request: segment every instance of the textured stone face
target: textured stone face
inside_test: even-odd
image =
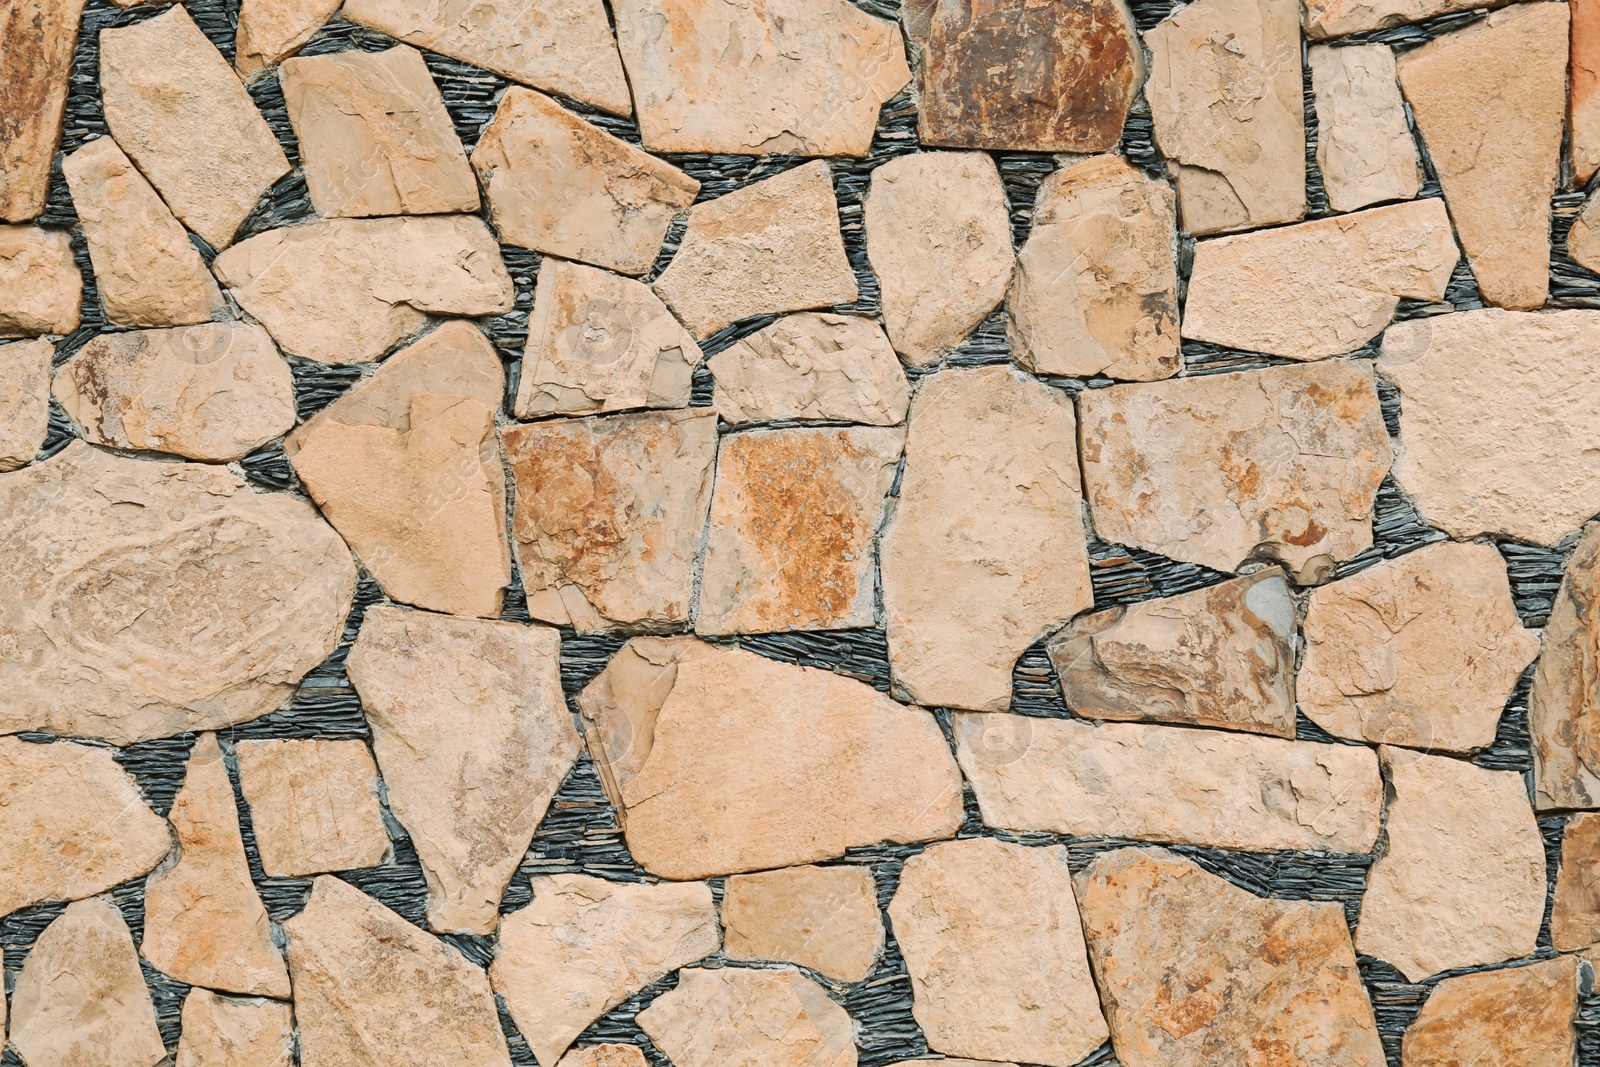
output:
[[[0,338],[30,337],[42,334],[68,334],[79,326],[82,277],[73,259],[69,235],[60,231],[48,231],[37,227],[0,225]]]
[[[1078,618],[1051,639],[1047,650],[1058,671],[1066,706],[1085,718],[1171,722],[1293,737],[1295,733],[1295,695],[1294,676],[1295,606],[1281,570],[1271,569],[1192,592],[1107,610]]]
[[[1000,303],[1012,272],[1014,259],[1006,197],[994,160],[983,153],[919,153],[894,159],[874,169],[863,211],[868,257],[882,288],[883,319],[894,348],[914,365],[926,365],[956,346]]]
[[[1065,848],[1029,848],[988,838],[939,843],[908,860],[888,912],[912,982],[914,1014],[932,1049],[957,1055],[1070,1067],[1105,1042],[1108,1033],[1091,978]]]
[[[721,439],[701,579],[696,631],[705,635],[874,626],[875,540],[885,514],[885,497],[894,480],[904,444],[904,431],[884,428],[754,430]]]
[[[944,370],[922,381],[913,403],[897,510],[883,537],[881,566],[891,671],[896,685],[918,703],[1000,711],[1009,706],[1014,661],[1030,644],[1091,604],[1073,416],[1068,397],[1004,367]]]
[[[719,949],[720,936],[710,889],[705,883],[644,885],[617,883],[573,873],[532,878],[533,903],[506,916],[490,977],[541,1067],[555,1067],[573,1041],[597,1018],[644,986]]]
[[[364,742],[302,739],[283,740],[243,740],[236,746],[241,790],[250,809],[262,867],[272,877],[301,877],[317,873],[375,866],[383,860],[390,848],[378,801],[378,773]]]
[[[348,662],[349,677],[362,699],[391,810],[410,835],[429,883],[429,926],[438,932],[494,933],[499,902],[553,796],[581,747],[560,690],[558,633],[548,628],[446,617],[379,606],[368,610]]]
[[[1569,956],[1525,966],[1451,977],[1436,985],[1402,1042],[1403,1067],[1452,1067],[1473,1063],[1561,1067],[1573,1061],[1578,1047],[1575,1021],[1579,1004],[1579,958]]]
[[[8,5],[0,17],[0,38],[9,44],[0,67],[0,144],[0,221],[15,222],[27,221],[42,213],[47,196],[52,161],[59,141],[75,46],[84,0],[23,0]]]
[[[1142,385],[1124,385],[1082,393],[1078,403],[1086,493],[1099,537],[1220,570],[1235,571],[1249,559],[1267,559],[1283,564],[1296,582],[1320,581],[1335,562],[1353,557],[1372,543],[1370,518],[1376,493],[1393,457],[1370,369],[1360,362],[1334,361],[1299,367],[1281,367]]]
[[[558,1062],[558,1067],[648,1067],[648,1061],[637,1046],[629,1044],[601,1044],[571,1050]]]
[[[841,856],[849,848],[883,841],[912,842],[952,836],[960,822],[961,786],[957,770],[932,715],[894,702],[869,687],[823,670],[785,665],[740,649],[710,646],[692,638],[636,638],[628,643],[580,697],[587,740],[636,862],[664,878],[688,879],[800,864]]]
[[[794,962],[844,982],[860,982],[869,975],[885,940],[873,876],[868,868],[803,866],[728,878],[723,898],[724,952],[732,959]]]
[[[205,988],[193,988],[183,1002],[180,1036],[175,1067],[293,1067],[294,1059],[291,1008],[289,1004],[254,998],[247,999],[220,996]]]
[[[974,789],[985,824],[1015,831],[1034,830],[1078,836],[1105,836],[1251,850],[1300,849],[1352,853],[1368,853],[1378,837],[1383,791],[1376,758],[1370,749],[1174,727],[1003,715],[958,713],[954,717],[958,759]]]
[[[1565,826],[1561,844],[1561,859],[1554,894],[1550,928],[1552,946],[1563,953],[1581,950],[1600,942],[1600,813],[1584,812],[1573,816]]]
[[[50,379],[54,348],[48,340],[38,339],[0,346],[0,472],[13,471],[33,461],[41,449],[48,434]]]
[[[1549,289],[1550,203],[1558,175],[1566,108],[1566,70],[1568,58],[1568,6],[1561,3],[1529,3],[1512,6],[1406,54],[1398,63],[1400,81],[1442,187],[1453,220],[1485,301],[1503,307],[1528,311],[1544,304]]]
[[[1600,5],[1590,0],[1572,0],[1569,5],[1570,18],[1569,105],[1567,118],[1573,168],[1573,185],[1582,187],[1600,167]]]
[[[283,59],[299,50],[341,6],[339,0],[241,0],[236,41],[236,68],[240,76],[248,80],[262,69],[276,65]]]
[[[225,468],[123,459],[77,442],[45,462],[0,478],[0,512],[13,520],[9,534],[0,534],[0,647],[7,649],[7,699],[0,713],[0,728],[102,738],[120,744],[245,722],[276,709],[302,678],[336,647],[353,598],[356,572],[345,545],[305,502],[282,494],[258,494]]]
[[[1431,198],[1286,227],[1204,241],[1197,244],[1182,324],[1182,337],[1299,360],[1307,360],[1354,351],[1388,327],[1401,298],[1441,301],[1459,256],[1443,201]]]
[[[1131,1067],[1212,1067],[1224,1064],[1315,1064],[1327,1067],[1381,1067],[1386,1062],[1372,1007],[1363,989],[1342,907],[1338,904],[1262,899],[1161,849],[1127,848],[1099,856],[1078,879],[1078,894],[1089,951],[1118,1062]]]
[[[1318,129],[1317,163],[1332,210],[1342,213],[1389,200],[1409,200],[1417,195],[1421,181],[1420,162],[1398,86],[1395,55],[1387,45],[1372,44],[1340,47],[1319,45],[1309,48]]]
[[[641,1028],[677,1067],[857,1067],[852,1019],[817,983],[790,968],[773,970],[692,968],[682,971],[678,987],[662,995],[636,1017]]]
[[[1536,805],[1540,810],[1600,807],[1600,609],[1600,527],[1589,526],[1571,556],[1545,630],[1545,650],[1537,665],[1529,700],[1529,722],[1532,739]]]
[[[696,558],[710,500],[717,441],[715,415],[699,410],[537,423],[505,429],[501,436],[516,488],[513,530],[530,614],[534,618],[587,632],[622,627],[656,628],[688,621]]]
[[[1500,0],[1485,4],[1471,0],[1305,0],[1305,25],[1307,36],[1313,39],[1323,39],[1422,21],[1440,15],[1477,7],[1499,7]]]
[[[800,312],[781,319],[734,344],[706,362],[715,379],[713,398],[719,417],[730,424],[783,419],[839,421],[896,426],[904,420],[909,405],[910,385],[882,328],[867,318]]]

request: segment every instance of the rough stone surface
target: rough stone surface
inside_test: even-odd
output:
[[[591,267],[551,258],[543,261],[538,274],[515,410],[519,419],[558,415],[581,415],[638,408],[683,408],[689,404],[693,371],[703,355],[695,341],[646,284]]]
[[[241,77],[248,79],[265,68],[275,66],[282,60],[298,51],[340,7],[340,0],[241,0],[236,39],[236,67]]]
[[[38,339],[0,346],[0,472],[13,471],[32,462],[42,448],[48,434],[50,379],[54,348],[48,340]]]
[[[42,334],[68,334],[79,326],[82,276],[74,262],[68,233],[29,226],[0,225],[0,338],[29,337]]]
[[[44,211],[52,164],[58,144],[84,0],[16,0],[0,12],[0,37],[9,45],[0,64],[0,175],[0,221],[27,222]]]
[[[229,321],[170,329],[102,334],[90,340],[55,376],[53,393],[88,441],[117,448],[166,452],[198,460],[233,461],[278,437],[295,425],[295,403],[292,374],[263,328],[252,324]]]
[[[106,121],[117,142],[160,193],[176,218],[218,250],[227,246],[262,194],[291,169],[286,157],[234,71],[179,4],[150,19],[100,32],[100,80]]]
[[[1566,107],[1566,70],[1568,58],[1568,6],[1562,3],[1522,3],[1490,14],[1488,18],[1434,40],[1400,58],[1399,77],[1485,302],[1522,311],[1542,306],[1549,292],[1550,202],[1559,173]]]
[[[532,878],[533,903],[506,916],[490,977],[541,1067],[555,1067],[573,1041],[600,1016],[638,990],[669,973],[716,951],[721,942],[711,892],[705,883],[647,885],[619,883],[577,874],[557,874]]]
[[[1182,337],[1298,360],[1316,359],[1359,349],[1389,326],[1401,298],[1442,301],[1459,256],[1443,200],[1430,198],[1285,227],[1203,241],[1196,246],[1182,323]]]
[[[872,874],[867,867],[827,867],[803,866],[728,878],[722,902],[725,953],[732,959],[773,960],[796,963],[843,982],[860,982],[867,977],[886,941]]]
[[[888,912],[912,983],[914,1015],[932,1050],[993,1061],[1011,1059],[1057,1067],[1071,1067],[1105,1042],[1108,1032],[1090,973],[1065,847],[1031,848],[987,838],[940,843],[907,861]]]
[[[696,631],[704,635],[866,627],[875,625],[876,562],[874,547],[906,438],[898,428],[841,428],[755,430],[722,438],[700,584]]]
[[[1348,560],[1372,544],[1372,504],[1393,457],[1370,368],[1358,362],[1333,361],[1085,391],[1078,407],[1085,484],[1095,530],[1102,539],[1225,571],[1235,571],[1252,558],[1282,563],[1296,582],[1321,581],[1337,561]]]
[[[714,377],[713,402],[722,421],[732,424],[785,419],[855,422],[873,425],[899,425],[909,408],[910,386],[891,345],[879,324],[863,317],[812,313],[788,315],[718,353],[706,362]]]
[[[828,164],[820,160],[784,172],[696,206],[691,212],[688,228],[670,264],[654,284],[655,291],[700,339],[747,316],[827,307],[854,301],[859,294],[840,235],[840,221]]]
[[[9,665],[0,728],[94,737],[121,744],[245,722],[278,709],[302,678],[336,647],[355,592],[356,570],[342,541],[305,502],[285,494],[258,494],[226,468],[122,459],[78,442],[44,462],[0,478],[0,513],[13,521],[9,533],[0,538],[0,642]]]
[[[333,877],[316,878],[306,908],[285,923],[302,1067],[372,1067],[403,1063],[411,1067],[510,1067],[511,1061],[486,975],[456,950],[410,924],[357,889]]]
[[[1386,44],[1371,44],[1340,47],[1317,45],[1309,49],[1317,123],[1317,164],[1331,208],[1337,212],[1351,211],[1385,201],[1414,199],[1422,180],[1420,161],[1398,85],[1395,54]]]
[[[1600,273],[1600,205],[1600,196],[1592,195],[1585,203],[1583,210],[1574,221],[1567,235],[1567,249],[1571,259],[1592,272]]]
[[[1417,1018],[1407,1030],[1402,1043],[1402,1067],[1457,1067],[1469,1064],[1498,1064],[1507,1067],[1561,1067],[1573,1063],[1577,1050],[1576,1018],[1579,1005],[1579,959],[1570,956],[1519,967],[1447,978],[1434,988]]]
[[[1220,1067],[1225,1064],[1336,1067],[1382,1067],[1386,1062],[1373,1011],[1363,987],[1342,906],[1336,903],[1262,899],[1162,849],[1126,848],[1097,857],[1078,878],[1078,894],[1088,946],[1118,1062],[1129,1067]]]
[[[791,968],[773,970],[692,968],[682,971],[678,987],[659,997],[636,1017],[641,1028],[676,1067],[857,1067],[852,1019],[818,984]]]
[[[1529,722],[1532,744],[1536,806],[1541,810],[1600,807],[1600,610],[1600,525],[1587,527],[1569,560],[1545,630],[1544,651],[1535,670],[1529,701]]]
[[[1004,367],[947,369],[922,381],[913,402],[897,510],[882,539],[881,566],[890,666],[895,684],[918,703],[990,710],[1008,708],[1014,662],[1027,647],[1092,603],[1072,407],[1067,396]]]
[[[1545,902],[1545,862],[1540,833],[1519,772],[1485,770],[1463,761],[1385,747],[1381,749],[1390,793],[1385,822],[1387,848],[1371,868],[1356,935],[1357,951],[1388,961],[1413,983],[1447,969],[1498,963],[1533,953]]]
[[[249,807],[263,871],[271,877],[300,877],[324,872],[376,866],[389,852],[389,839],[378,804],[378,772],[364,742],[311,739],[242,740],[236,746],[240,787]]]
[[[913,842],[952,836],[961,821],[961,783],[935,718],[922,709],[904,707],[861,683],[818,669],[786,665],[740,649],[712,646],[690,638],[634,638],[580,696],[587,740],[635,861],[660,878],[689,879],[807,863],[840,856],[849,848],[886,841]]]
[[[324,216],[420,215],[476,211],[479,206],[478,188],[455,129],[420,52],[402,45],[376,53],[357,50],[285,60],[278,75],[288,114],[296,136],[310,198],[318,213]]]
[[[294,355],[333,364],[379,360],[394,344],[424,326],[428,313],[477,317],[512,310],[514,289],[495,242],[481,220],[467,215],[370,219],[334,219],[272,230],[249,239],[219,256],[212,266],[240,304],[264,325],[283,349]]]
[[[1522,673],[1541,651],[1538,633],[1524,628],[1514,606],[1504,560],[1491,545],[1448,543],[1430,545],[1313,591],[1304,624],[1306,647],[1296,688],[1299,705],[1309,718],[1335,736],[1422,749],[1465,752],[1492,744],[1500,716]]]
[[[1173,376],[1179,370],[1179,355],[1174,193],[1166,182],[1149,179],[1116,156],[1104,156],[1074,164],[1048,177],[1039,188],[1030,235],[1018,258],[1018,266],[1007,300],[1012,351],[1019,363],[1036,373],[1149,381]]]
[[[1183,229],[1197,235],[1297,221],[1305,215],[1305,162],[1299,5],[1295,0],[1199,0],[1168,17],[1143,36],[1154,57],[1145,91],[1151,108],[1155,139],[1175,175]]]
[[[428,925],[438,932],[494,933],[501,898],[552,798],[578,754],[580,744],[561,691],[558,660],[560,640],[556,630],[504,622],[458,619],[380,606],[368,610],[348,662],[348,675],[361,697],[391,811],[410,835],[429,885]]]
[[[501,436],[515,484],[514,537],[531,617],[588,632],[621,627],[656,628],[689,622],[695,563],[710,502],[717,441],[715,415],[702,409],[539,423],[505,429]]]
[[[1551,944],[1557,951],[1570,952],[1582,950],[1600,942],[1600,813],[1584,812],[1573,816],[1565,826],[1561,844],[1560,865],[1555,887],[1550,925]]]
[[[562,1057],[556,1067],[648,1067],[648,1061],[638,1046],[630,1044],[602,1044],[572,1050]]]
[[[690,0],[620,0],[615,5],[620,49],[633,89],[644,146],[655,152],[709,152],[762,155],[865,156],[868,151],[881,107],[908,82],[910,74],[899,29],[844,0],[770,0],[756,5],[711,4]]]
[[[1322,39],[1423,21],[1437,16],[1474,8],[1497,7],[1506,0],[1490,0],[1489,4],[1478,0],[1305,0],[1305,25],[1307,36],[1313,39]]]
[[[1295,733],[1295,605],[1282,572],[1274,568],[1184,594],[1114,608],[1081,617],[1054,636],[1046,647],[1059,675],[1066,706],[1085,718],[1179,723],[1293,737]]]
[[[1583,187],[1600,167],[1600,4],[1590,0],[1570,0],[1570,20],[1569,102],[1567,120],[1573,171],[1572,180],[1574,187]]]
[[[181,1016],[181,1031],[176,1058],[176,1067],[294,1067],[291,1008],[289,1004],[255,998],[239,998],[220,996],[204,988],[193,988],[184,1000]]]

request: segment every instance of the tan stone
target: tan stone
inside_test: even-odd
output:
[[[356,570],[344,544],[307,503],[287,494],[259,494],[224,467],[127,460],[76,442],[52,458],[0,479],[0,513],[12,521],[0,540],[0,649],[6,661],[6,699],[0,706],[0,731],[34,730],[106,739],[118,745],[240,723],[277,710],[307,673],[326,659],[340,639],[354,594]]]
[[[1088,946],[1118,1062],[1129,1067],[1208,1067],[1225,1064],[1336,1067],[1384,1067],[1385,1058],[1372,1007],[1363,988],[1342,906],[1338,903],[1262,899],[1162,849],[1126,848],[1099,856],[1078,878],[1078,894]]]
[[[153,1067],[167,1055],[156,1025],[155,1009],[141,972],[128,926],[116,905],[103,897],[75,902],[46,927],[24,961],[13,992],[10,1043],[28,1067],[87,1067],[113,1063],[119,1067]]]
[[[828,164],[818,159],[696,206],[691,212],[687,231],[672,261],[654,284],[654,290],[701,339],[740,319],[759,314],[775,314],[854,302],[859,294],[842,242],[839,217]]]
[[[1295,735],[1295,606],[1282,572],[1274,568],[1183,594],[1114,608],[1081,617],[1052,637],[1047,648],[1059,675],[1066,706],[1085,718],[1165,722],[1224,728],[1291,738]]]
[[[980,838],[937,844],[907,861],[888,913],[911,980],[915,1017],[932,1050],[993,1061],[1006,1060],[1071,1067],[1105,1042],[1108,1032],[1091,979],[1065,847],[1034,848]]]
[[[1306,645],[1297,685],[1298,704],[1310,719],[1336,736],[1423,749],[1466,752],[1492,744],[1501,713],[1523,671],[1541,651],[1538,633],[1524,628],[1514,607],[1504,559],[1490,545],[1447,542],[1431,545],[1313,591],[1304,624]]]
[[[1079,162],[1051,175],[1039,187],[1031,233],[1018,258],[1018,266],[1007,300],[1012,351],[1019,364],[1038,373],[1083,377],[1097,376],[1144,381],[1170,377],[1179,371],[1178,317],[1174,196],[1168,183],[1152,180],[1114,155]]]
[[[289,117],[297,139],[310,199],[322,216],[420,215],[476,211],[479,206],[478,186],[439,92],[418,50],[402,45],[377,53],[356,50],[284,60],[279,77]]]
[[[193,988],[184,999],[181,1017],[181,1029],[176,1058],[176,1067],[294,1067],[291,1005],[268,1000],[219,996],[204,988]]]
[[[897,350],[913,365],[927,365],[955,347],[999,305],[1011,276],[1014,259],[1006,195],[993,159],[982,152],[924,152],[893,159],[874,169],[863,212],[868,258],[882,288],[882,313],[887,333]]]
[[[1590,0],[1569,0],[1570,22],[1569,95],[1567,121],[1573,170],[1572,185],[1582,188],[1600,167],[1600,5]]]
[[[493,934],[500,901],[554,795],[578,755],[580,744],[560,688],[558,632],[547,628],[452,618],[380,606],[369,608],[348,661],[349,678],[361,696],[391,812],[406,829],[418,854],[429,889],[428,922],[435,931]]]
[[[690,400],[693,370],[703,356],[697,343],[645,284],[591,267],[548,258],[540,264],[516,404],[518,418],[533,418],[556,414],[579,415],[639,408],[684,408]]]
[[[1560,864],[1555,886],[1550,924],[1551,944],[1557,951],[1568,952],[1583,950],[1600,942],[1600,813],[1584,812],[1572,816],[1565,826],[1560,847]]]
[[[533,903],[505,918],[490,978],[541,1067],[554,1067],[571,1044],[596,1019],[644,986],[717,950],[720,937],[710,888],[705,883],[648,885],[617,883],[573,873],[532,878]]]
[[[645,147],[655,152],[709,152],[756,155],[866,156],[882,106],[908,82],[910,74],[899,29],[844,0],[775,0],[745,5],[659,0],[620,0],[614,5],[620,50],[635,94],[640,130]]]
[[[1595,607],[1600,598],[1600,526],[1589,525],[1570,557],[1545,630],[1544,649],[1534,673],[1528,712],[1532,745],[1535,805],[1539,810],[1600,807],[1600,689],[1596,680],[1600,672],[1600,616]]]
[[[1550,204],[1559,169],[1565,119],[1568,9],[1564,3],[1519,3],[1407,53],[1398,63],[1400,81],[1439,180],[1455,226],[1485,302],[1524,311],[1543,305],[1549,292]]]
[[[1067,396],[1005,367],[947,369],[923,380],[914,398],[897,509],[884,534],[880,553],[890,668],[896,686],[917,703],[990,710],[1009,707],[1014,661],[1028,646],[1092,604],[1072,408]]]
[[[13,471],[32,462],[40,451],[48,435],[50,380],[54,348],[48,340],[36,339],[0,346],[0,472]]]
[[[51,169],[59,140],[84,0],[15,0],[0,11],[0,37],[9,45],[0,64],[0,125],[0,222],[23,222],[41,214],[47,198]]]
[[[248,79],[265,68],[275,66],[282,60],[298,51],[339,8],[341,0],[242,0],[239,10],[236,43],[236,67],[241,77]]]
[[[799,964],[842,982],[860,982],[869,975],[886,940],[873,877],[869,868],[803,866],[728,878],[722,902],[725,954],[734,959],[782,961]]]
[[[706,362],[715,379],[713,398],[719,416],[729,424],[786,419],[840,421],[880,425],[899,425],[909,408],[910,385],[881,326],[863,317],[800,312],[781,319],[734,344]]]
[[[1182,227],[1192,235],[1241,230],[1300,220],[1306,208],[1303,96],[1298,4],[1293,0],[1200,0],[1171,14],[1143,37],[1154,58],[1145,91],[1151,107],[1155,141],[1175,174]]]
[[[603,1044],[572,1050],[562,1057],[556,1067],[648,1067],[648,1061],[637,1046],[622,1044]]]
[[[1593,272],[1600,272],[1600,205],[1600,193],[1589,197],[1579,215],[1575,218],[1566,238],[1568,254],[1573,261]]]
[[[636,1017],[639,1025],[676,1067],[856,1067],[857,1059],[852,1020],[845,1010],[829,998],[821,986],[793,969],[692,968],[682,971],[678,986],[659,997]]]
[[[546,422],[507,428],[501,437],[515,485],[514,537],[531,617],[587,632],[618,628],[658,628],[689,622],[695,567],[710,501],[717,443],[715,414],[704,409]]]
[[[264,325],[282,348],[296,356],[331,363],[374,361],[425,324],[428,314],[475,316],[503,313],[512,309],[514,289],[495,242],[482,221],[469,215],[370,219],[332,219],[268,231],[251,238],[217,257],[212,267],[240,304]]]
[[[226,461],[237,459],[294,427],[295,401],[292,374],[263,328],[249,323],[227,321],[172,329],[101,334],[88,342],[54,377],[54,395],[90,442],[125,449],[167,452],[197,460]]]
[[[79,326],[82,277],[73,259],[70,238],[66,233],[29,226],[0,226],[0,338],[32,337],[41,334],[65,335]]]
[[[383,861],[390,848],[379,805],[377,770],[365,744],[357,740],[242,740],[236,747],[241,790],[250,810],[261,863],[266,874],[275,877],[300,877],[324,872],[375,866]]]
[[[1475,8],[1498,7],[1507,0],[1373,0],[1305,0],[1305,27],[1307,36],[1313,39],[1322,39],[1423,21],[1441,15]]]
[[[696,631],[704,635],[874,626],[877,566],[874,549],[904,445],[904,431],[885,428],[758,429],[722,438],[701,575]]]
[[[1459,256],[1443,200],[1429,198],[1278,228],[1198,242],[1182,322],[1182,337],[1297,360],[1310,360],[1352,351],[1372,340],[1389,325],[1401,298],[1441,301]]]
[[[1386,201],[1412,199],[1419,193],[1422,176],[1417,148],[1407,122],[1405,106],[1399,90],[1395,54],[1386,44],[1370,44],[1339,47],[1316,45],[1309,49],[1317,122],[1317,164],[1331,208],[1337,212],[1347,212]]]
[[[415,46],[490,70],[512,80],[570,97],[620,116],[631,113],[629,92],[602,0],[562,0],[534,5],[503,0],[349,0],[343,8],[343,16]]]
[[[663,878],[688,879],[808,863],[841,856],[848,848],[886,841],[915,842],[952,836],[962,819],[959,775],[934,717],[922,709],[905,707],[859,682],[823,670],[782,664],[736,648],[712,646],[691,638],[634,638],[580,696],[588,747],[620,819],[629,849],[642,868]]]
[[[1416,1019],[1403,1036],[1401,1063],[1406,1067],[1456,1067],[1468,1064],[1499,1064],[1508,1067],[1563,1067],[1574,1062],[1577,1051],[1576,1019],[1580,992],[1580,961],[1574,957],[1564,957],[1525,966],[1446,978],[1434,988]]]
[[[339,1067],[405,1063],[409,1067],[510,1067],[511,1062],[487,977],[457,950],[422,931],[360,891],[332,876],[317,877],[305,909],[285,923],[302,1067]]]
[[[1351,558],[1372,544],[1372,503],[1393,458],[1371,371],[1364,362],[1332,361],[1085,391],[1080,395],[1078,410],[1086,493],[1099,537],[1223,571],[1238,571],[1248,560],[1263,559],[1283,564],[1296,582],[1322,581],[1336,562]]]

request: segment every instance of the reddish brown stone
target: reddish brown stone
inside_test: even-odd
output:
[[[1571,956],[1527,966],[1455,976],[1438,984],[1402,1040],[1402,1067],[1561,1067],[1574,1062],[1579,985],[1579,960]]]
[[[1565,826],[1550,924],[1551,939],[1554,949],[1564,952],[1576,951],[1600,943],[1600,813],[1584,812],[1574,816]]]
[[[1600,0],[1569,0],[1570,18],[1569,67],[1570,79],[1568,126],[1570,132],[1574,187],[1583,187],[1600,166]]]
[[[0,39],[7,45],[0,53],[0,219],[14,223],[31,219],[42,212],[47,195],[51,166],[59,138],[73,56],[84,0],[11,0],[0,8]]]

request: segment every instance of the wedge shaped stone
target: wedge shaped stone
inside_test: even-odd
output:
[[[0,345],[0,472],[9,472],[31,463],[40,451],[48,435],[50,380],[54,346],[45,338]]]
[[[340,7],[340,0],[241,0],[238,16],[235,65],[239,75],[247,80],[263,69],[274,66],[300,49]]]
[[[910,386],[890,343],[879,324],[862,317],[799,312],[783,318],[732,345],[706,362],[714,378],[713,401],[721,419],[731,424],[786,419],[853,422],[874,425],[899,425],[909,408]]]
[[[176,1058],[176,1067],[294,1067],[294,1046],[291,1005],[266,999],[220,996],[205,988],[193,988],[184,999],[181,1016],[181,1031]]]
[[[315,739],[242,740],[236,747],[241,791],[249,807],[263,871],[270,877],[301,877],[324,872],[369,867],[382,863],[390,847],[378,800],[378,773],[364,742]]]
[[[1535,669],[1528,710],[1534,770],[1535,803],[1539,809],[1600,808],[1600,698],[1596,689],[1597,659],[1600,655],[1600,526],[1589,525],[1571,555],[1545,629],[1544,650]]]
[[[682,971],[678,987],[659,997],[636,1017],[641,1028],[677,1067],[856,1067],[857,1057],[852,1019],[817,983],[793,969],[693,968]]]
[[[1560,864],[1555,887],[1550,925],[1551,944],[1559,952],[1581,951],[1600,942],[1600,813],[1582,812],[1571,817],[1565,825],[1560,846]]]
[[[73,259],[70,237],[64,232],[20,225],[0,225],[0,338],[21,338],[47,334],[65,335],[78,328],[83,284],[81,274]]]
[[[731,877],[726,881],[722,905],[725,953],[733,959],[782,961],[802,965],[841,982],[860,982],[869,975],[886,940],[874,880],[869,868],[849,866],[803,866]]]
[[[1395,53],[1383,43],[1339,47],[1316,45],[1309,49],[1317,123],[1317,164],[1331,208],[1337,212],[1351,211],[1384,201],[1413,199],[1418,193],[1422,178],[1420,161],[1398,85]]]
[[[1413,1024],[1406,1030],[1402,1044],[1402,1067],[1448,1067],[1473,1063],[1561,1067],[1574,1061],[1577,1050],[1576,1020],[1580,994],[1580,960],[1572,955],[1529,965],[1451,977],[1436,985]]]
[[[1492,0],[1487,4],[1473,0],[1306,0],[1304,18],[1306,33],[1311,39],[1324,39],[1427,20],[1436,16],[1479,7],[1499,7],[1505,0]]]
[[[26,222],[44,211],[53,161],[59,141],[84,0],[22,0],[8,5],[0,15],[0,38],[9,44],[0,66],[0,99],[6,103],[6,118],[0,126],[0,222]]]

